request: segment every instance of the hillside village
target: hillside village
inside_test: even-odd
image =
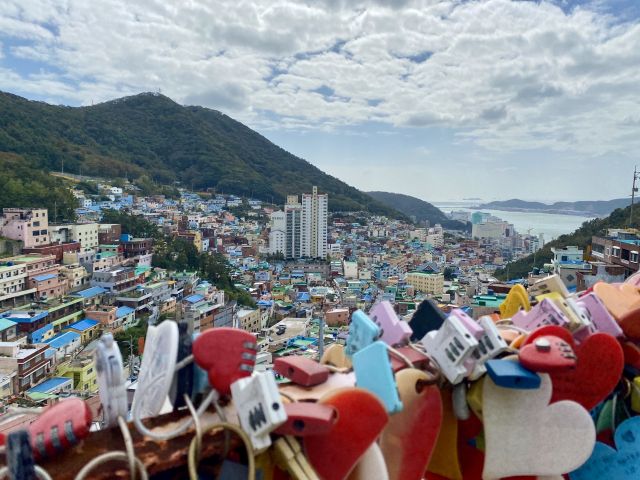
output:
[[[94,399],[98,387],[93,355],[97,338],[110,331],[119,339],[129,374],[129,385],[135,385],[145,327],[169,320],[187,323],[189,332],[195,335],[215,327],[234,326],[256,334],[260,348],[258,364],[267,369],[278,356],[294,353],[313,356],[330,343],[345,341],[350,315],[357,309],[368,311],[375,302],[389,301],[399,316],[409,321],[420,304],[429,298],[447,312],[457,306],[474,317],[497,311],[512,285],[498,282],[492,275],[496,268],[540,248],[539,238],[515,233],[513,226],[482,213],[467,218],[459,211],[453,218],[474,223],[471,235],[443,229],[440,225],[420,225],[359,212],[329,213],[326,194],[316,192],[290,196],[283,207],[232,195],[204,195],[183,190],[175,200],[161,195],[141,196],[129,182],[119,187],[96,179],[82,179],[99,193],[91,195],[76,187],[71,191],[77,200],[77,221],[61,224],[50,223],[51,205],[38,208],[4,208],[0,222],[2,258],[0,264],[0,394],[3,404],[39,405],[72,394]],[[582,251],[574,247],[558,250],[546,271],[559,273],[570,288],[585,288],[597,279],[616,280],[638,262],[637,253],[604,243],[593,250],[594,261],[584,261]],[[157,265],[179,265],[183,254],[220,260],[224,265],[219,276],[198,268],[166,269]],[[145,237],[118,223],[105,223],[104,218],[138,219],[147,229]],[[615,250],[627,252],[627,266],[615,265]],[[190,246],[187,254],[169,249],[168,244]],[[526,281],[531,282],[547,273],[535,270]],[[631,233],[614,232],[622,242]]]

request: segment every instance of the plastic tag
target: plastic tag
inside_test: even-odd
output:
[[[111,333],[104,333],[98,342],[95,353],[95,358],[97,378],[100,399],[102,404],[103,418],[104,425],[108,427],[116,425],[118,417],[127,418],[128,411],[123,364],[121,354],[115,341]]]
[[[332,407],[318,403],[306,402],[296,402],[292,403],[285,403],[284,407],[288,419],[274,431],[280,435],[292,435],[300,437],[304,437],[310,435],[324,434],[329,432],[333,426],[337,418],[337,411]]]
[[[322,383],[326,381],[330,373],[329,369],[315,361],[303,356],[289,356],[287,357],[281,357],[276,359],[273,365],[273,370],[278,374],[287,378],[296,384],[310,387]]]
[[[380,339],[391,346],[406,344],[411,337],[412,331],[409,325],[405,322],[399,319],[389,301],[382,301],[374,306],[369,313],[371,320],[380,327],[381,335]]]
[[[345,351],[346,355],[351,356],[359,350],[367,346],[376,341],[380,334],[380,329],[365,313],[360,310],[357,310],[352,314],[351,321],[349,328],[349,337],[348,335]]]
[[[549,325],[565,326],[568,325],[568,320],[552,300],[548,299],[543,299],[528,312],[520,311],[512,317],[512,323],[518,327],[528,331],[532,331],[542,326]]]
[[[140,369],[138,384],[131,408],[132,412],[137,412],[140,418],[146,418],[159,414],[166,401],[174,378],[178,346],[178,326],[176,322],[167,319],[158,326],[149,326],[145,343],[145,351]]]
[[[555,274],[539,280],[529,287],[528,290],[529,294],[533,297],[537,297],[543,295],[555,292],[561,295],[562,299],[569,297],[569,293],[564,283],[558,275]]]
[[[439,330],[442,326],[447,317],[447,316],[432,299],[426,299],[421,302],[409,322],[409,325],[413,332],[411,337],[411,341],[420,341],[429,332]]]
[[[194,364],[190,363],[175,373],[169,396],[174,408],[173,410],[186,406],[184,399],[184,394],[191,396],[194,386]],[[192,354],[192,335],[188,331],[188,325],[185,321],[178,323],[179,336],[178,341],[177,362],[183,360],[187,357]]]
[[[427,352],[440,368],[443,374],[452,384],[456,384],[462,381],[468,373],[465,363],[471,356],[480,343],[476,340],[456,316],[449,316],[438,331],[430,332],[421,340]]]
[[[25,430],[18,430],[8,434],[6,438],[6,459],[9,472],[9,477],[13,480],[36,480],[38,477],[35,471],[35,464],[29,437],[29,433]]]
[[[512,287],[506,297],[503,303],[499,306],[501,318],[510,318],[521,310],[529,311],[531,307],[529,300],[529,295],[525,288],[522,285],[518,284]]]
[[[286,413],[279,394],[275,378],[271,372],[256,372],[251,377],[239,379],[231,385],[231,391],[234,403],[236,407],[241,426],[249,435],[255,450],[261,450],[271,445],[270,433],[286,421]]]
[[[394,413],[402,410],[402,402],[400,401],[388,354],[387,345],[381,341],[377,341],[372,344],[360,350],[353,355],[353,363],[356,376],[356,385],[370,391],[379,397],[382,401],[389,413]]]
[[[489,376],[496,385],[504,388],[515,389],[537,389],[540,385],[540,378],[537,374],[526,369],[517,361],[507,360],[494,360],[486,361],[487,372]]]

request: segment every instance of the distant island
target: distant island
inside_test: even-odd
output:
[[[603,217],[608,215],[616,209],[627,207],[630,203],[630,199],[626,198],[618,199],[599,201],[556,202],[551,204],[547,204],[540,202],[531,202],[518,199],[513,199],[502,201],[495,201],[479,205],[477,208],[482,209],[489,209],[507,211],[516,211],[546,213],[574,215],[580,215],[590,217]]]

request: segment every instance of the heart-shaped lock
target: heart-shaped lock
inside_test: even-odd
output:
[[[597,332],[591,335],[579,346],[575,346],[574,350],[577,357],[576,369],[568,371],[551,373],[553,388],[552,402],[563,400],[572,400],[580,404],[589,411],[593,408],[610,394],[618,383],[624,367],[624,357],[621,346],[615,338],[609,334]]]
[[[238,329],[225,327],[220,327],[206,331],[197,337],[193,344],[193,354],[195,362],[202,368],[207,370],[210,385],[222,395],[230,394],[230,385],[241,378],[250,376],[253,371],[255,364],[257,348],[256,340],[254,335],[246,331]]]
[[[640,433],[640,417],[632,417],[619,425],[616,429],[614,437],[617,450],[601,442],[597,442],[590,458],[579,468],[569,474],[570,480],[591,480],[595,479],[620,480],[637,480],[640,476]]]
[[[618,321],[631,310],[634,310],[640,307],[640,295],[637,288],[631,284],[615,285],[609,284],[602,282],[598,282],[593,287],[593,291],[604,304],[609,311]]]
[[[344,480],[371,445],[378,437],[387,423],[388,417],[385,407],[372,393],[360,388],[345,388],[330,392],[327,396],[320,399],[320,403],[335,408],[338,413],[337,419],[330,432],[326,434],[309,436],[304,439],[305,452],[309,461],[321,479],[326,480]]]
[[[546,373],[567,371],[576,368],[577,357],[573,349],[574,345],[573,339],[570,332],[560,327],[552,326],[546,326],[535,330],[526,340],[519,352],[519,361],[526,368],[533,371]]]
[[[586,410],[575,402],[565,401],[549,404],[552,392],[552,383],[548,374],[541,374],[541,384],[539,389],[531,390],[507,389],[496,386],[490,378],[485,378],[483,396],[483,414],[485,438],[485,458],[483,478],[494,479],[519,475],[560,475],[574,470],[582,465],[590,456],[595,444],[596,433],[592,418]]]
[[[88,436],[92,420],[92,414],[86,402],[78,398],[69,398],[45,409],[28,428],[30,435],[35,459],[38,460],[53,456],[75,445]]]
[[[419,386],[424,382],[428,381],[430,377],[425,373],[415,369],[403,369],[396,374],[396,381],[403,406],[403,410],[391,417],[381,436],[380,445],[385,458],[390,480],[421,480],[428,465],[439,434],[442,421],[442,400],[437,385]]]

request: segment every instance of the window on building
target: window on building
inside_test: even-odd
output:
[[[638,263],[638,252],[634,251],[633,250],[630,254],[630,261],[634,263]]]

